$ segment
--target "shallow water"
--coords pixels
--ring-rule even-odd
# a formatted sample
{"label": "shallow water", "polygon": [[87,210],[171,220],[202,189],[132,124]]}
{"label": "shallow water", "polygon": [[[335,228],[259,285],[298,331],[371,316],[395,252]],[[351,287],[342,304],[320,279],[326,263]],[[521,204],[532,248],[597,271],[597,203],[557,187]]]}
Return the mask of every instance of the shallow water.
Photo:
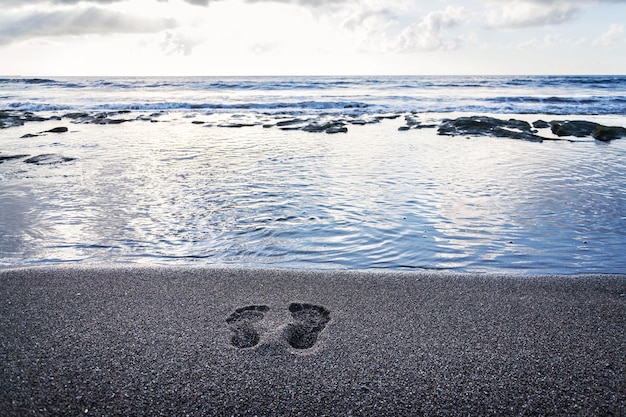
{"label": "shallow water", "polygon": [[[0,131],[2,154],[57,154],[77,160],[51,165],[31,165],[17,159],[0,163],[0,266],[7,267],[63,262],[93,263],[124,262],[163,264],[262,266],[293,268],[418,268],[478,272],[579,273],[583,272],[626,273],[626,171],[623,167],[626,139],[606,144],[591,140],[534,143],[508,139],[445,137],[430,129],[397,132],[401,119],[363,126],[351,126],[348,133],[332,135],[252,127],[233,129],[193,125],[189,120],[210,119],[210,115],[172,112],[167,122],[151,123],[140,121],[118,125],[69,125],[71,132],[25,139],[20,135],[56,126],[61,122],[43,122]],[[422,114],[422,121],[437,116]]]}

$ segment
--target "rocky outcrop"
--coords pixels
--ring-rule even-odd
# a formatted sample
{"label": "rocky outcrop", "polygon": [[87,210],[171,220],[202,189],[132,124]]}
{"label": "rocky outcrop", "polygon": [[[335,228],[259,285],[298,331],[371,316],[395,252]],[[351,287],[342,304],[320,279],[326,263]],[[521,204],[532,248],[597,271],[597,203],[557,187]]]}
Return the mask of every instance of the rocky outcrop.
{"label": "rocky outcrop", "polygon": [[593,122],[581,120],[577,120],[573,121],[551,121],[551,129],[554,134],[558,136],[563,136],[586,137],[590,136],[597,140],[605,142],[626,137],[626,128],[618,126],[606,126]]}
{"label": "rocky outcrop", "polygon": [[45,133],[63,133],[68,132],[69,129],[67,127],[61,126],[63,127],[56,127],[45,131]]}
{"label": "rocky outcrop", "polygon": [[11,160],[25,158],[29,156],[30,155],[24,154],[20,155],[0,155],[0,164],[6,161]]}
{"label": "rocky outcrop", "polygon": [[18,126],[22,126],[25,121],[21,114],[15,112],[5,111],[0,111],[0,128],[8,128]]}
{"label": "rocky outcrop", "polygon": [[486,136],[518,139],[539,142],[547,139],[537,135],[528,122],[513,119],[503,120],[486,116],[473,116],[469,117],[460,117],[456,119],[444,119],[438,129],[438,135],[455,136]]}
{"label": "rocky outcrop", "polygon": [[552,126],[546,121],[542,120],[538,120],[534,122],[533,121],[532,125],[534,128],[539,129],[544,129],[549,128]]}
{"label": "rocky outcrop", "polygon": [[581,137],[590,136],[597,127],[602,126],[597,123],[586,121],[551,121],[551,127],[552,133],[560,137],[567,136]]}
{"label": "rocky outcrop", "polygon": [[610,126],[599,126],[594,129],[591,135],[597,140],[605,142],[626,137],[626,128],[622,127]]}
{"label": "rocky outcrop", "polygon": [[67,162],[75,160],[77,158],[66,157],[56,154],[42,154],[27,159],[22,161],[29,164],[42,165],[49,165]]}
{"label": "rocky outcrop", "polygon": [[302,127],[302,130],[308,132],[313,132],[315,133],[324,132],[328,134],[347,133],[348,129],[342,121],[330,121],[325,123],[318,123],[314,122]]}
{"label": "rocky outcrop", "polygon": [[122,111],[89,113],[85,112],[81,112],[67,113],[62,117],[72,119],[73,123],[82,124],[100,124],[104,125],[113,124],[119,124],[130,121],[134,119],[117,118],[113,118],[123,114],[129,114],[131,112],[126,110],[120,110]]}

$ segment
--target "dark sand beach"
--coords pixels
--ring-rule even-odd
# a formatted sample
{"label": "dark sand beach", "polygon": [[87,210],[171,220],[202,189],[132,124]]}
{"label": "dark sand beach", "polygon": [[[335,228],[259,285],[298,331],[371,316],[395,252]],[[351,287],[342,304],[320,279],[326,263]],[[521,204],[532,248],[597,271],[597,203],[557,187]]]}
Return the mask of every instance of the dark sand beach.
{"label": "dark sand beach", "polygon": [[0,409],[3,416],[46,415],[305,415],[377,415],[626,415],[625,339],[626,315],[626,276],[517,276],[387,272],[314,272],[248,269],[43,267],[0,271]]}

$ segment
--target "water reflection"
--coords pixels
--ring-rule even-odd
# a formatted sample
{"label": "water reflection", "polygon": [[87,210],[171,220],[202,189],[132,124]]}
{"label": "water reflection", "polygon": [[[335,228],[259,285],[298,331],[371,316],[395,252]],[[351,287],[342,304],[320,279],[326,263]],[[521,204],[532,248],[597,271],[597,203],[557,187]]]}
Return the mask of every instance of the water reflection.
{"label": "water reflection", "polygon": [[[181,119],[158,125],[136,123],[111,127],[85,126],[65,138],[64,151],[78,160],[49,167],[34,167],[0,181],[0,253],[4,267],[38,261],[189,263],[316,268],[440,268],[464,271],[601,272],[626,272],[621,257],[626,245],[626,175],[621,164],[626,148],[620,141],[598,149],[594,143],[529,143],[509,140],[436,137],[432,130],[396,133],[393,122],[351,129],[349,135],[330,135],[251,128],[240,130],[199,128]],[[0,170],[15,170],[18,165],[3,164]]]}

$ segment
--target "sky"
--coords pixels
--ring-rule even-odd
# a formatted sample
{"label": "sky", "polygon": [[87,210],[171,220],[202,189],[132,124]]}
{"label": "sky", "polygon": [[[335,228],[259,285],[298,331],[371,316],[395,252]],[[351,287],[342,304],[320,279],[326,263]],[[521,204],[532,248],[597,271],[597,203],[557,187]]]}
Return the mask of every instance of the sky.
{"label": "sky", "polygon": [[270,0],[0,0],[0,76],[79,76],[306,75],[573,74],[626,74],[626,0]]}

